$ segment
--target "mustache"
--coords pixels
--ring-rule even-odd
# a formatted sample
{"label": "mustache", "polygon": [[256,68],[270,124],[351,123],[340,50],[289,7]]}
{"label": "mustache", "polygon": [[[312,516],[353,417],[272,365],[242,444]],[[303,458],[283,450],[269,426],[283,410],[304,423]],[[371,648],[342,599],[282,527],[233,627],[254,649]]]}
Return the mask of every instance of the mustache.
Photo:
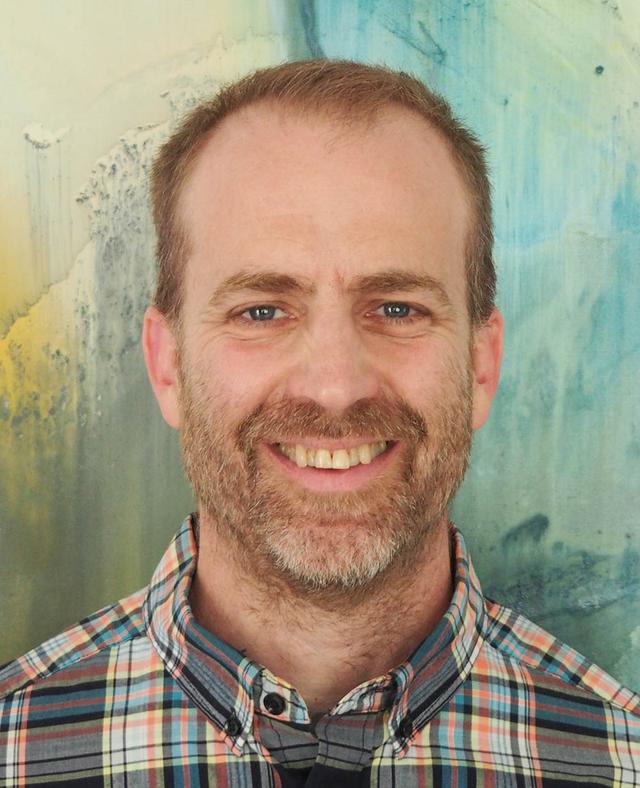
{"label": "mustache", "polygon": [[428,430],[424,418],[401,397],[393,398],[378,397],[358,400],[341,414],[331,413],[312,400],[285,398],[269,403],[260,403],[238,426],[236,432],[236,442],[239,450],[247,453],[260,441],[271,443],[282,442],[303,436],[307,438],[337,440],[364,436],[372,440],[407,440],[417,443],[427,440]]}

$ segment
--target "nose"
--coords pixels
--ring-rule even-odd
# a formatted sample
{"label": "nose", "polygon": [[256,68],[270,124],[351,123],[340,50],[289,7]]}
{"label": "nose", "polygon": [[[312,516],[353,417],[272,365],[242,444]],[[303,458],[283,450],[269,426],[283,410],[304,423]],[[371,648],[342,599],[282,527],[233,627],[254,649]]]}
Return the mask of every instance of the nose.
{"label": "nose", "polygon": [[287,393],[290,397],[312,399],[326,410],[338,413],[345,411],[358,400],[373,397],[379,392],[380,382],[370,350],[366,348],[363,338],[350,317],[337,315],[334,311],[331,316],[317,317],[307,326],[296,349],[297,357],[289,371],[287,382]]}

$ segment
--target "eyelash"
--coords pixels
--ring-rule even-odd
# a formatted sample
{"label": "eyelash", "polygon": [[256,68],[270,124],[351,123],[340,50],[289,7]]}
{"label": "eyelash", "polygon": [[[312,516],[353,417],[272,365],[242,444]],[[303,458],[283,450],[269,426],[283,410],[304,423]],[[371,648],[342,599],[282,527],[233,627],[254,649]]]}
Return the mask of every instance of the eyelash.
{"label": "eyelash", "polygon": [[413,315],[398,317],[392,317],[385,315],[377,316],[384,322],[388,324],[399,325],[412,325],[418,321],[423,320],[430,315],[428,310],[423,307],[419,308],[404,302],[391,301],[381,304],[377,309],[390,306],[396,306],[405,307],[412,311]]}
{"label": "eyelash", "polygon": [[253,310],[268,308],[284,311],[281,308],[271,304],[259,304],[245,309],[240,313],[234,316],[234,319],[242,323],[251,325],[262,326],[266,324],[274,323],[275,319],[269,320],[253,320],[242,317]]}
{"label": "eyelash", "polygon": [[[404,302],[391,301],[382,303],[376,309],[380,309],[386,306],[396,306],[407,307],[415,313],[413,316],[399,317],[392,317],[385,315],[379,316],[379,319],[388,324],[399,325],[410,325],[429,316],[430,312],[424,308],[418,308]],[[252,320],[244,317],[244,315],[253,310],[268,308],[284,311],[279,307],[273,304],[263,303],[245,309],[241,312],[233,316],[234,320],[248,326],[265,327],[272,325],[277,321],[283,318],[267,320]]]}

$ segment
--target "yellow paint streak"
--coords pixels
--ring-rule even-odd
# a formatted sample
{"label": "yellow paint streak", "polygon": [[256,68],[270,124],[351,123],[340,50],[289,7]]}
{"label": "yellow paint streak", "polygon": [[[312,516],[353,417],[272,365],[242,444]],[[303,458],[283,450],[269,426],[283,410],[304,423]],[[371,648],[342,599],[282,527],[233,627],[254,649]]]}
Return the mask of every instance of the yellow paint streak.
{"label": "yellow paint streak", "polygon": [[33,283],[33,273],[31,269],[30,250],[26,225],[27,221],[26,208],[20,211],[2,201],[0,215],[0,335],[4,334],[13,314],[21,310],[32,297]]}
{"label": "yellow paint streak", "polygon": [[46,521],[49,498],[55,491],[47,490],[47,481],[37,472],[41,461],[54,458],[64,473],[66,463],[75,456],[66,449],[76,439],[78,395],[78,363],[70,279],[52,287],[23,317],[17,319],[0,343],[0,424],[4,438],[0,443],[0,464],[6,475],[4,481],[7,511],[16,514],[24,505],[26,484],[38,492],[29,496],[29,509],[35,508],[27,519],[32,520],[41,513]]}

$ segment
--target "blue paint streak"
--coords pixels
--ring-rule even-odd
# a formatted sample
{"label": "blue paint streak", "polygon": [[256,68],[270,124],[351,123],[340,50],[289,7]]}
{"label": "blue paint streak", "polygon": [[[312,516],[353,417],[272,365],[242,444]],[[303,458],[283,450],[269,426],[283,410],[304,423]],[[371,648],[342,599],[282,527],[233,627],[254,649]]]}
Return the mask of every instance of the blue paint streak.
{"label": "blue paint streak", "polygon": [[326,57],[319,40],[316,21],[316,8],[315,0],[299,0],[299,5],[301,18],[306,41],[310,56],[314,58]]}

